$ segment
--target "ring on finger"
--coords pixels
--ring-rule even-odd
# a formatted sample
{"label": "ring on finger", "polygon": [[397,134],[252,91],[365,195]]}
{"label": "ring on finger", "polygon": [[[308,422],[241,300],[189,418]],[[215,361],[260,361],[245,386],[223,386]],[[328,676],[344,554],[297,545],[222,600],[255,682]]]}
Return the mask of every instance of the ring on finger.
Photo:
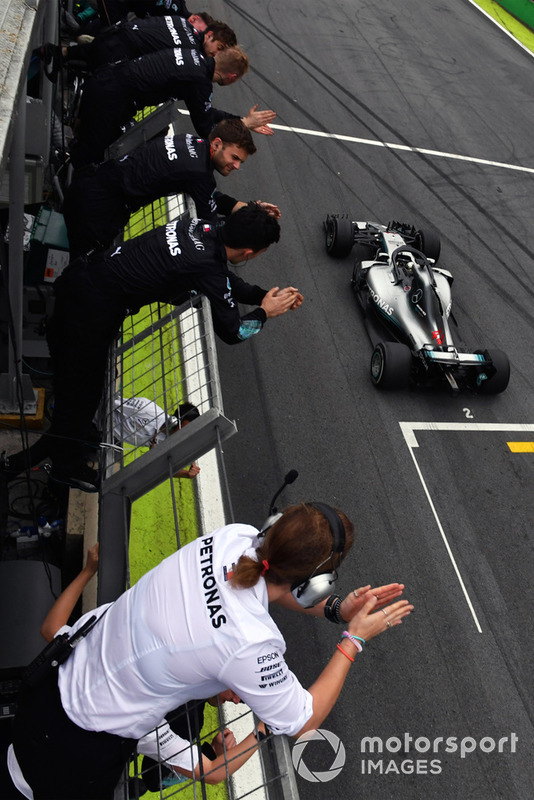
{"label": "ring on finger", "polygon": [[359,598],[358,592],[355,590],[353,590],[353,593],[356,598]]}
{"label": "ring on finger", "polygon": [[388,630],[391,626],[391,624],[389,620],[386,621],[387,628]]}
{"label": "ring on finger", "polygon": [[387,611],[386,609],[381,609],[384,614],[387,617],[388,616]]}

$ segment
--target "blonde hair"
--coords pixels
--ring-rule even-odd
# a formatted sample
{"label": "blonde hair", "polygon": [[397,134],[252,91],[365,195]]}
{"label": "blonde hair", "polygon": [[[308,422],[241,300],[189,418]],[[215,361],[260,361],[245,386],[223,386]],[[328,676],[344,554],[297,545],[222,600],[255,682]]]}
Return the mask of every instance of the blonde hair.
{"label": "blonde hair", "polygon": [[[322,571],[329,571],[332,563],[327,559],[333,548],[333,534],[328,521],[321,511],[311,504],[301,503],[285,510],[282,516],[269,530],[256,551],[257,560],[242,554],[233,570],[231,584],[237,588],[249,588],[255,585],[263,573],[267,581],[277,585],[298,583],[306,580],[323,560],[327,560]],[[342,553],[334,555],[334,563],[337,568],[352,546],[354,538],[354,526],[345,514],[338,509],[334,509],[342,521],[345,531],[345,545]],[[267,562],[268,568],[262,563]]]}
{"label": "blonde hair", "polygon": [[218,52],[214,55],[217,71],[226,75],[231,74],[235,74],[240,78],[249,70],[249,59],[239,46],[234,46]]}

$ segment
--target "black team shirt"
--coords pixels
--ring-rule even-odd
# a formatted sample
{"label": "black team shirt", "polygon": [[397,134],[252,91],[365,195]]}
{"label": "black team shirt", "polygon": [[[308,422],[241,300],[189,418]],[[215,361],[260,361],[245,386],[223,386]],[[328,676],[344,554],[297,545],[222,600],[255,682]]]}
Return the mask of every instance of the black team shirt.
{"label": "black team shirt", "polygon": [[259,332],[266,320],[265,312],[259,307],[241,317],[237,303],[260,306],[267,291],[256,285],[248,284],[228,269],[225,249],[217,226],[204,220],[194,219],[173,222],[128,241],[119,247],[108,251],[100,258],[77,269],[81,282],[95,295],[101,294],[115,305],[133,311],[156,301],[171,303],[188,291],[204,294],[210,299],[215,332],[226,343],[235,344],[249,338]]}
{"label": "black team shirt", "polygon": [[225,215],[230,214],[237,200],[217,190],[208,140],[192,136],[191,134],[180,134],[175,136],[159,137],[141,146],[128,155],[116,162],[119,180],[125,202],[132,211],[150,203],[156,198],[178,193],[188,193],[194,201],[198,218],[211,219],[218,213]]}
{"label": "black team shirt", "polygon": [[158,51],[136,59],[116,65],[113,70],[118,92],[126,91],[138,109],[163,103],[172,98],[184,101],[190,113],[192,122],[198,135],[207,138],[216,123],[225,118],[239,118],[235,115],[212,108],[213,79],[215,64],[214,58],[204,56],[199,50],[183,48],[172,48]]}

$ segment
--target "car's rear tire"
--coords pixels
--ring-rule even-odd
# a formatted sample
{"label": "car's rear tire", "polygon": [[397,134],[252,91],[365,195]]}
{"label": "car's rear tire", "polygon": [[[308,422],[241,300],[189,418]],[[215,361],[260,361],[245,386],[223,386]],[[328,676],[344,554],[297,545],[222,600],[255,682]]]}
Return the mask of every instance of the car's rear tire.
{"label": "car's rear tire", "polygon": [[422,251],[426,257],[433,259],[437,263],[440,255],[441,245],[439,234],[430,229],[421,229],[417,232],[416,247]]}
{"label": "car's rear tire", "polygon": [[492,375],[481,381],[477,381],[476,391],[480,394],[484,394],[488,395],[501,393],[507,388],[510,377],[510,364],[507,356],[502,350],[491,350],[484,353],[485,357],[491,359],[492,363]]}
{"label": "car's rear tire", "polygon": [[354,242],[354,238],[352,221],[345,217],[328,216],[326,223],[326,232],[325,241],[327,253],[331,256],[337,258],[343,258],[349,255]]}
{"label": "car's rear tire", "polygon": [[379,342],[374,349],[371,359],[370,369],[371,381],[378,389],[402,389],[408,386],[412,364],[411,352],[408,346],[397,342]]}

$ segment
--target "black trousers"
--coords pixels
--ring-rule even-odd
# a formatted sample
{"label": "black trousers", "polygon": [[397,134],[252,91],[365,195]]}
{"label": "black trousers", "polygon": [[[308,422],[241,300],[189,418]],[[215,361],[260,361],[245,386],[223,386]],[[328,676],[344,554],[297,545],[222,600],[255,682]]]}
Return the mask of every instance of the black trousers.
{"label": "black trousers", "polygon": [[73,260],[93,250],[104,250],[112,245],[113,240],[128,223],[130,212],[124,199],[116,164],[111,161],[96,165],[92,165],[76,171],[70,185],[66,190],[63,211],[68,234],[71,258]]}
{"label": "black trousers", "polygon": [[60,465],[67,469],[83,460],[85,444],[94,438],[94,428],[92,423],[101,399],[105,383],[109,347],[117,336],[127,311],[116,299],[107,297],[92,285],[88,277],[89,268],[83,262],[78,265],[72,265],[55,285],[56,298],[54,312],[48,325],[47,336],[53,367],[55,403],[50,432],[55,435],[51,439],[51,456],[55,467]]}
{"label": "black trousers", "polygon": [[136,112],[135,102],[131,99],[131,92],[119,77],[120,65],[102,67],[85,81],[79,115],[79,123],[76,133],[76,139],[69,145],[72,164],[77,168],[93,163],[98,163],[104,160],[106,148],[123,134],[123,126],[128,124]]}
{"label": "black trousers", "polygon": [[111,25],[127,17],[128,12],[128,8],[126,0],[96,0],[100,18],[105,25]]}
{"label": "black trousers", "polygon": [[109,28],[97,36],[90,46],[90,58],[89,62],[92,69],[95,69],[101,66],[136,57],[137,54],[132,52],[127,43],[125,38],[120,30],[113,28]]}
{"label": "black trousers", "polygon": [[24,776],[32,788],[36,800],[112,800],[115,788],[120,779],[122,771],[135,748],[136,740],[121,737],[104,732],[95,732],[84,730],[71,721],[63,709],[57,682],[57,672],[54,671],[39,687],[21,690],[18,707],[13,726],[13,743],[16,756]]}

